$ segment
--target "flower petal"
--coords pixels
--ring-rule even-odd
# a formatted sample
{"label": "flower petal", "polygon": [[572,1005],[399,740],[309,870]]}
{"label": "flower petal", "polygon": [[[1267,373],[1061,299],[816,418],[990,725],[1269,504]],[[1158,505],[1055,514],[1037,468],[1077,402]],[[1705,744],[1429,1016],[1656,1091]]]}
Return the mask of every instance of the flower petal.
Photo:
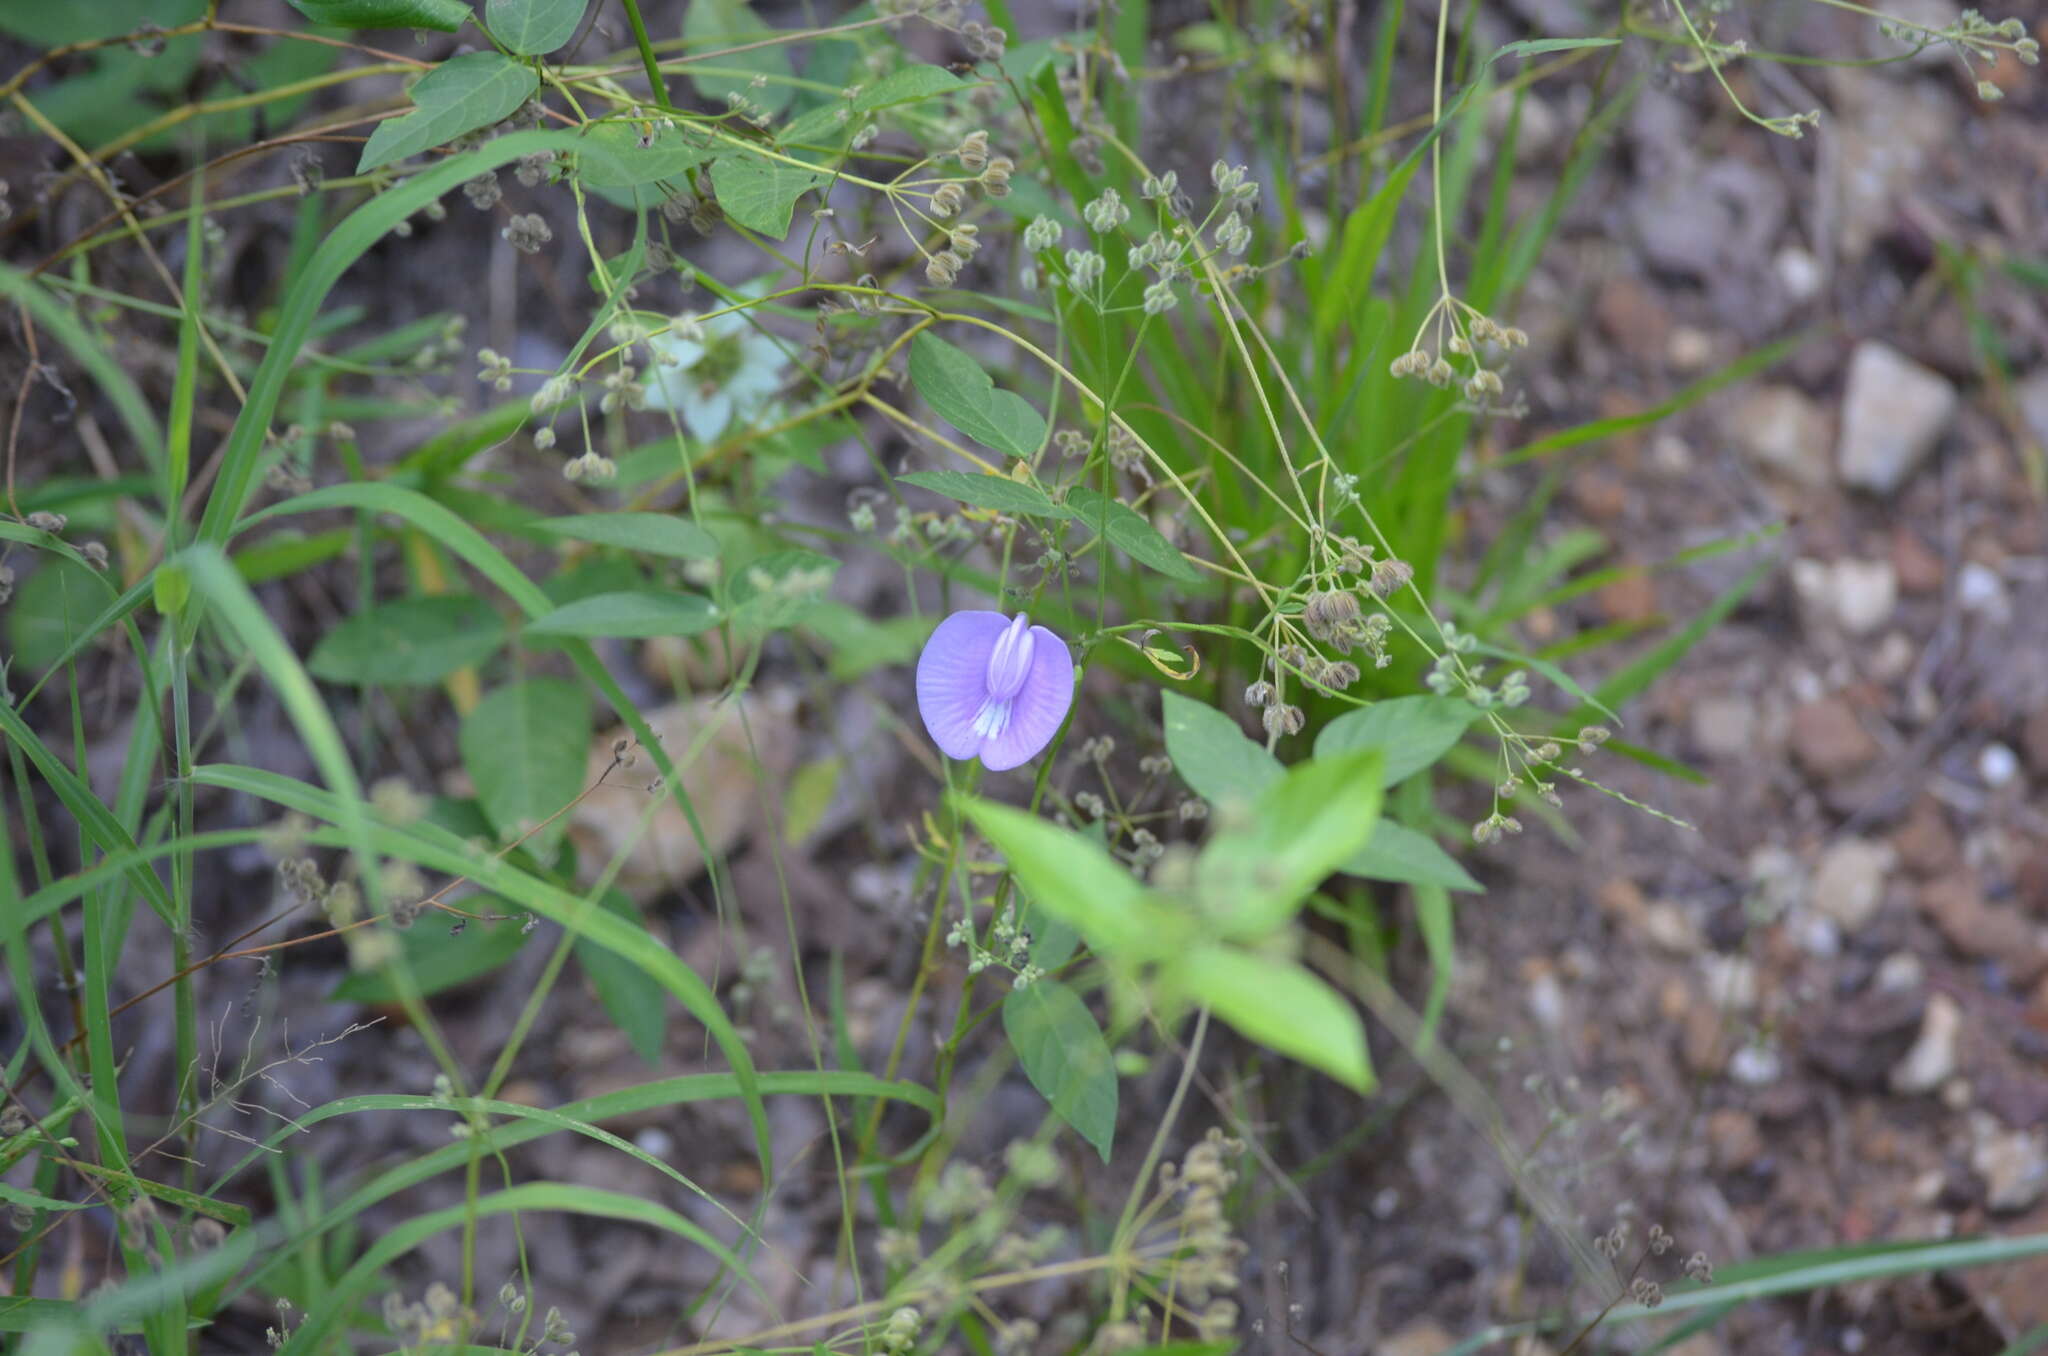
{"label": "flower petal", "polygon": [[915,676],[918,710],[934,743],[947,755],[960,760],[974,757],[981,749],[983,740],[973,727],[986,695],[987,662],[997,640],[1007,628],[1010,620],[999,612],[973,610],[954,613],[939,624],[921,652]]}
{"label": "flower petal", "polygon": [[724,433],[731,421],[733,410],[733,399],[721,390],[707,397],[692,392],[679,409],[685,423],[693,435],[703,442],[712,442]]}
{"label": "flower petal", "polygon": [[1007,724],[1001,732],[986,740],[981,749],[982,762],[992,771],[1008,770],[1026,762],[1044,749],[1061,727],[1073,700],[1075,669],[1068,646],[1060,637],[1040,625],[1030,628],[1034,643],[1030,670],[1012,704]]}

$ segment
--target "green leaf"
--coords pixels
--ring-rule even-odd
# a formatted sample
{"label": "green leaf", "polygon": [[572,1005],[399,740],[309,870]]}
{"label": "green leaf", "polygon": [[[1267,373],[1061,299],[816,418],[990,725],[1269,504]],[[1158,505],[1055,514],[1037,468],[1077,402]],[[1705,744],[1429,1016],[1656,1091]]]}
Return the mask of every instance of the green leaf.
{"label": "green leaf", "polygon": [[[520,921],[474,922],[453,934],[447,916],[431,912],[398,936],[404,963],[425,996],[475,980],[499,968],[521,949],[528,938]],[[398,1003],[400,990],[386,969],[354,972],[344,978],[331,993],[332,1000],[376,1004]],[[509,906],[491,896],[472,896],[461,902],[470,912],[505,912]]]}
{"label": "green leaf", "polygon": [[1433,885],[1452,890],[1483,892],[1483,888],[1458,862],[1429,836],[1383,817],[1365,848],[1347,860],[1342,868],[1346,873],[1374,880],[1421,885]]}
{"label": "green leaf", "polygon": [[634,123],[612,121],[592,126],[577,148],[578,175],[589,187],[630,189],[657,182],[683,180],[687,171],[711,159],[711,148],[691,140],[678,128],[658,127],[651,143],[642,146],[640,127]]}
{"label": "green leaf", "polygon": [[942,470],[901,474],[895,477],[898,482],[917,486],[973,506],[1018,516],[1069,518],[1073,516],[1070,510],[1053,502],[1045,492],[1035,485],[1001,476],[975,472]]}
{"label": "green leaf", "polygon": [[12,664],[22,673],[47,667],[88,635],[110,592],[105,582],[89,568],[52,554],[44,557],[33,574],[23,582],[5,612]]}
{"label": "green leaf", "polygon": [[945,93],[965,88],[965,83],[945,68],[926,64],[905,66],[861,91],[851,102],[855,110],[865,112],[916,102]]}
{"label": "green leaf", "polygon": [[1073,927],[1098,951],[1141,957],[1171,944],[1175,921],[1149,898],[1144,887],[1095,843],[1025,812],[988,801],[962,796],[956,803],[1007,860],[1012,871],[1037,908]]}
{"label": "green leaf", "polygon": [[1234,800],[1252,800],[1285,774],[1282,765],[1260,744],[1248,737],[1227,714],[1171,690],[1162,691],[1163,720],[1167,752],[1180,776],[1194,793],[1215,806]]}
{"label": "green leaf", "polygon": [[1429,695],[1415,695],[1376,702],[1333,719],[1320,732],[1315,743],[1315,757],[1321,758],[1356,749],[1378,748],[1384,757],[1383,785],[1392,786],[1436,762],[1457,743],[1479,712],[1468,703],[1452,698]]}
{"label": "green leaf", "polygon": [[1012,456],[1027,458],[1035,454],[1045,439],[1045,423],[1034,407],[1016,394],[996,389],[991,378],[976,358],[926,330],[912,342],[907,372],[914,387],[939,415],[980,444]]}
{"label": "green leaf", "polygon": [[[477,798],[500,835],[506,841],[559,813],[583,788],[591,734],[591,702],[584,687],[560,678],[535,678],[513,683],[489,693],[463,720],[458,741],[464,765],[476,787]],[[565,816],[545,825],[527,843],[528,850],[542,860],[549,859],[567,824]]]}
{"label": "green leaf", "polygon": [[1325,983],[1294,962],[1224,946],[1208,945],[1189,951],[1171,965],[1171,975],[1191,999],[1210,1006],[1215,1015],[1246,1036],[1279,1053],[1323,1071],[1362,1093],[1374,1084],[1362,1023],[1355,1009]]}
{"label": "green leaf", "polygon": [[587,0],[486,0],[486,21],[491,33],[515,53],[523,55],[542,55],[556,50],[568,42],[581,22],[587,6]]}
{"label": "green leaf", "polygon": [[[578,938],[573,949],[607,1014],[628,1038],[635,1051],[652,1066],[659,1063],[667,1024],[666,995],[660,984],[628,959],[586,938]],[[599,906],[636,927],[643,927],[638,910],[624,893],[612,887],[599,897]]]}
{"label": "green leaf", "polygon": [[542,521],[537,527],[557,535],[652,555],[686,559],[710,559],[718,554],[718,544],[709,532],[686,518],[663,513],[622,512],[561,517]]}
{"label": "green leaf", "polygon": [[1017,892],[1020,902],[1018,921],[1021,930],[1031,938],[1028,961],[1048,973],[1058,970],[1071,959],[1079,944],[1079,934],[1072,926],[1039,907],[1030,899],[1029,892],[1020,887]]}
{"label": "green leaf", "polygon": [[360,684],[432,684],[455,672],[481,663],[497,651],[505,636],[505,623],[487,601],[471,595],[412,596],[371,607],[346,619],[319,642],[306,664],[312,675],[331,682]]}
{"label": "green leaf", "polygon": [[1095,1148],[1105,1163],[1109,1161],[1116,1122],[1119,1089],[1110,1048],[1097,1022],[1079,996],[1058,981],[1042,978],[1024,988],[1013,988],[1002,1003],[1004,1029],[1029,1080],[1062,1119]]}
{"label": "green leaf", "polygon": [[[700,96],[723,107],[729,94],[739,93],[770,113],[782,111],[795,94],[790,79],[792,72],[787,46],[778,44],[762,46],[741,53],[724,50],[773,38],[778,32],[755,16],[745,0],[691,0],[684,14],[681,34],[691,48],[692,65],[688,73]],[[752,82],[755,75],[766,76],[766,83],[757,89]],[[702,57],[702,69],[694,63]]]}
{"label": "green leaf", "polygon": [[818,607],[827,601],[826,592],[840,562],[811,550],[794,549],[768,553],[737,569],[730,596],[734,620],[749,629],[775,629],[806,621]]}
{"label": "green leaf", "polygon": [[459,0],[289,0],[293,7],[315,23],[343,28],[420,28],[448,32],[455,32],[473,15],[469,5]]}
{"label": "green leaf", "polygon": [[696,635],[717,625],[721,616],[718,607],[699,595],[644,592],[617,592],[597,595],[572,602],[526,624],[527,635],[548,636],[642,638]]}
{"label": "green leaf", "polygon": [[1262,939],[1290,921],[1308,893],[1366,845],[1379,817],[1382,785],[1379,750],[1369,748],[1317,758],[1293,767],[1259,795],[1247,826],[1212,837],[1196,865],[1198,888],[1208,914],[1223,921],[1230,936]]}
{"label": "green leaf", "polygon": [[1488,60],[1488,64],[1509,56],[1536,56],[1561,51],[1612,47],[1619,45],[1621,40],[1617,38],[1545,38],[1513,41],[1496,50]]}
{"label": "green leaf", "polygon": [[788,236],[795,202],[803,193],[829,180],[830,176],[822,171],[795,168],[742,153],[719,157],[712,170],[718,204],[730,221],[778,241]]}
{"label": "green leaf", "polygon": [[1121,549],[1134,560],[1172,578],[1191,583],[1201,583],[1205,577],[1142,515],[1119,501],[1105,499],[1099,491],[1086,486],[1073,486],[1067,493],[1066,504],[1079,522],[1091,527],[1102,527],[1111,543]]}
{"label": "green leaf", "polygon": [[423,76],[411,89],[415,112],[379,123],[366,143],[356,170],[358,174],[437,147],[469,132],[494,125],[514,113],[538,87],[538,77],[532,69],[497,51],[464,54],[451,58]]}

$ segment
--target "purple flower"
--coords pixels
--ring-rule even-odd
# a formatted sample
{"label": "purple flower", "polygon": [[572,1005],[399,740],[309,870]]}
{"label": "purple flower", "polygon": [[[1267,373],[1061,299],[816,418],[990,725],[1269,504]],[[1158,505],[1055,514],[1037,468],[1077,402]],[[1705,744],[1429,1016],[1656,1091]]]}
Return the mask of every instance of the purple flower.
{"label": "purple flower", "polygon": [[937,626],[919,658],[916,679],[918,709],[934,742],[947,755],[960,760],[979,756],[988,769],[998,771],[1014,768],[1041,752],[1059,729],[1073,700],[1074,666],[1066,643],[1023,613],[1011,620],[999,612],[974,610],[954,613]]}

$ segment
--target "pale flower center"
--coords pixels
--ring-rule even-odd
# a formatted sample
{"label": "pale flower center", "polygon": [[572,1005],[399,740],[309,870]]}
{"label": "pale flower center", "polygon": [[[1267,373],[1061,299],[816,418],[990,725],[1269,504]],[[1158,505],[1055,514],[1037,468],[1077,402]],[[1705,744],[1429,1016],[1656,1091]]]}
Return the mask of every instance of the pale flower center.
{"label": "pale flower center", "polygon": [[1008,726],[1013,701],[1021,690],[1030,670],[1035,643],[1027,614],[1019,614],[996,643],[989,658],[985,678],[986,696],[975,717],[973,730],[984,739],[999,736]]}

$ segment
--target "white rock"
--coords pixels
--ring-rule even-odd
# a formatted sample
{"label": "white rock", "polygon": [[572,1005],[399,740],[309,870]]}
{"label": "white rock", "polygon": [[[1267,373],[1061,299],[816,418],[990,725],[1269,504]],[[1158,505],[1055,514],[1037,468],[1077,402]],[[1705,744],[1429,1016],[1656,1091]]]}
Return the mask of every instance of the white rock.
{"label": "white rock", "polygon": [[1971,1117],[1973,1144],[1970,1161],[1972,1169],[1985,1182],[1987,1205],[1995,1212],[2018,1212],[2030,1208],[2048,1193],[2048,1147],[2039,1131],[2006,1130],[1988,1113],[1978,1112]]}
{"label": "white rock", "polygon": [[1728,1072],[1736,1082],[1749,1086],[1761,1086],[1774,1082],[1782,1072],[1782,1059],[1772,1046],[1756,1043],[1748,1043],[1737,1049],[1729,1060]]}
{"label": "white rock", "polygon": [[1786,385],[1763,385],[1750,392],[1733,411],[1728,423],[1738,448],[1761,469],[1811,488],[1827,484],[1829,473],[1827,449],[1831,430],[1827,412],[1797,389]]}
{"label": "white rock", "polygon": [[2017,754],[2005,744],[1995,742],[1986,745],[1980,752],[1977,764],[1979,774],[1987,786],[1994,788],[2002,787],[2012,782],[2019,770],[2019,760]]}
{"label": "white rock", "polygon": [[1890,1074],[1890,1086],[1899,1093],[1916,1094],[1934,1092],[1953,1074],[1957,1066],[1957,1048],[1962,1019],[1959,1007],[1952,998],[1938,992],[1930,995],[1921,1029],[1914,1044]]}
{"label": "white rock", "polygon": [[1690,724],[1693,741],[1706,756],[1733,760],[1754,752],[1756,714],[1755,703],[1752,699],[1731,695],[1704,697],[1694,705],[1690,714]]}
{"label": "white rock", "polygon": [[1822,856],[1813,878],[1812,897],[1813,906],[1839,924],[1845,931],[1854,932],[1868,924],[1882,902],[1885,879],[1895,864],[1896,853],[1889,843],[1849,837],[1830,846]]}
{"label": "white rock", "polygon": [[1773,258],[1773,270],[1787,297],[1795,302],[1804,302],[1817,295],[1822,283],[1821,267],[1817,259],[1808,251],[1798,246],[1785,246]]}
{"label": "white rock", "polygon": [[1668,339],[1666,357],[1672,367],[1681,372],[1697,371],[1712,361],[1714,354],[1713,339],[1708,333],[1693,327],[1682,325],[1674,328]]}
{"label": "white rock", "polygon": [[1963,611],[1984,617],[1988,621],[2002,624],[2011,618],[2011,604],[2004,581],[1997,571],[1988,566],[1972,561],[1963,565],[1957,576],[1956,603]]}
{"label": "white rock", "polygon": [[1887,495],[1899,488],[1944,432],[1958,405],[1958,392],[1946,378],[1877,341],[1859,343],[1851,358],[1841,414],[1836,467],[1845,485]]}
{"label": "white rock", "polygon": [[1782,846],[1764,845],[1752,851],[1746,863],[1747,877],[1750,889],[1750,907],[1767,920],[1775,919],[1803,906],[1809,890],[1809,875],[1806,867],[1797,855]]}
{"label": "white rock", "polygon": [[1885,992],[1901,992],[1915,990],[1925,981],[1925,965],[1917,955],[1909,951],[1899,951],[1887,956],[1880,964],[1872,980],[1873,988]]}
{"label": "white rock", "polygon": [[1690,918],[1678,905],[1667,901],[1657,901],[1644,911],[1643,920],[1645,936],[1659,949],[1674,955],[1691,955],[1701,950],[1702,941]]}
{"label": "white rock", "polygon": [[1567,1017],[1566,1001],[1562,986],[1555,972],[1546,966],[1530,980],[1526,997],[1531,1014],[1539,1025],[1553,1031],[1561,1029]]}
{"label": "white rock", "polygon": [[1816,910],[1802,907],[1787,917],[1786,924],[1789,933],[1800,948],[1808,954],[1823,959],[1839,955],[1841,948],[1841,930],[1834,920]]}
{"label": "white rock", "polygon": [[1754,1008],[1758,998],[1758,979],[1755,964],[1745,957],[1710,954],[1701,957],[1699,963],[1704,987],[1708,1000],[1717,1006],[1732,1011],[1746,1012]]}
{"label": "white rock", "polygon": [[1872,633],[1888,623],[1896,607],[1898,592],[1897,574],[1890,561],[1843,559],[1828,564],[1808,557],[1793,561],[1790,574],[1796,591],[1811,612],[1827,618],[1851,635],[1860,636]]}

